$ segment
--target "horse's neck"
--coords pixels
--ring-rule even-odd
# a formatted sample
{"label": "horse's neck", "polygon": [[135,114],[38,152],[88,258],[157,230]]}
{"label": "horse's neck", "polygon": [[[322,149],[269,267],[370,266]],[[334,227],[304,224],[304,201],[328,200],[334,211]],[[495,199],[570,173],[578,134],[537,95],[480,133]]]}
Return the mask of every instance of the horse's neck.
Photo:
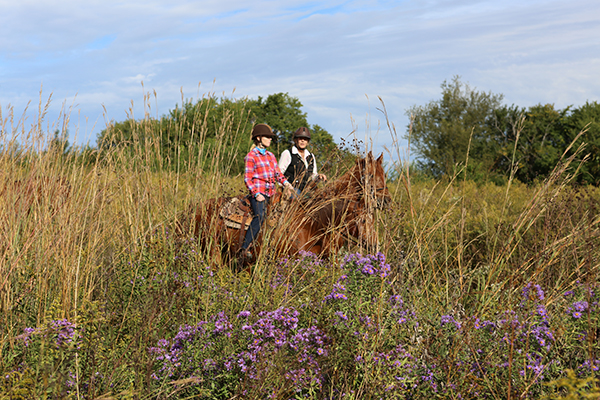
{"label": "horse's neck", "polygon": [[337,196],[342,197],[348,199],[356,200],[360,198],[362,193],[362,189],[360,185],[352,174],[347,173],[338,180],[333,187],[333,191]]}

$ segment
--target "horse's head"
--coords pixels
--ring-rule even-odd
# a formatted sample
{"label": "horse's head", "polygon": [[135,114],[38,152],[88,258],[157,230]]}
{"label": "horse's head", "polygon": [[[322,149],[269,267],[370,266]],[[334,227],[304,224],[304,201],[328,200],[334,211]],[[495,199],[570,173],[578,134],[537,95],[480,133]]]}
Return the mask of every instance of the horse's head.
{"label": "horse's head", "polygon": [[383,166],[383,153],[376,160],[370,151],[366,157],[358,160],[355,168],[355,172],[354,176],[360,185],[364,197],[367,202],[372,201],[374,206],[379,209],[384,208],[391,199],[386,183],[386,175]]}

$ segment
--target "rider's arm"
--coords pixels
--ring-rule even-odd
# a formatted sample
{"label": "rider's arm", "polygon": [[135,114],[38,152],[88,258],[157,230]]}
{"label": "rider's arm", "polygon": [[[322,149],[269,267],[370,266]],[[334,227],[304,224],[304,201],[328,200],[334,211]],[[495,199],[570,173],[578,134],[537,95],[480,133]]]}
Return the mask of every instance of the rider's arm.
{"label": "rider's arm", "polygon": [[284,150],[280,157],[280,159],[278,165],[281,172],[284,174],[291,162],[291,154],[288,148],[287,150]]}
{"label": "rider's arm", "polygon": [[312,178],[315,182],[316,181],[322,180],[327,181],[327,177],[323,174],[319,174],[317,170],[316,156],[315,158],[313,153],[313,160],[314,166]]}
{"label": "rider's arm", "polygon": [[254,174],[255,160],[250,152],[246,157],[245,162],[245,166],[244,181],[248,189],[252,195],[257,195],[257,189],[254,184],[253,180]]}

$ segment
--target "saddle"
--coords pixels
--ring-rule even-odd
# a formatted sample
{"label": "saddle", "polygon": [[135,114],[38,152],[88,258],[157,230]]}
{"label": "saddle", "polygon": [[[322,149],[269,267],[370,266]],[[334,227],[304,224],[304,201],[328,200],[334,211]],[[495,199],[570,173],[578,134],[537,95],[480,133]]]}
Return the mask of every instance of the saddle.
{"label": "saddle", "polygon": [[243,196],[244,197],[235,197],[227,199],[221,207],[219,211],[219,216],[223,219],[226,226],[235,229],[241,229],[243,223],[244,225],[244,230],[247,230],[252,220],[254,215],[252,211],[251,205],[247,197]]}
{"label": "saddle", "polygon": [[[242,229],[242,224],[244,225],[243,229],[244,231],[248,229],[254,216],[248,195],[247,196],[239,196],[226,199],[219,211],[219,215],[223,220],[225,225],[230,228],[237,229]],[[271,202],[265,222],[271,227],[275,226],[280,216],[283,211],[281,205],[281,194],[278,192],[271,200]]]}

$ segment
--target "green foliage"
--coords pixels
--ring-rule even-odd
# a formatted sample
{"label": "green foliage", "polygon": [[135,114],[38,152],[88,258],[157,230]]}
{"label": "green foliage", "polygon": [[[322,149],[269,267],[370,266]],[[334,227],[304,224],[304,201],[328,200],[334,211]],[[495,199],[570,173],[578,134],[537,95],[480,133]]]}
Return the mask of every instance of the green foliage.
{"label": "green foliage", "polygon": [[591,184],[596,186],[600,186],[600,103],[595,102],[586,102],[586,104],[578,108],[573,109],[570,114],[566,117],[564,122],[566,134],[569,141],[575,140],[576,135],[583,130],[585,133],[575,144],[575,149],[580,143],[585,143],[585,149],[583,153],[587,158],[581,167],[581,171],[576,178],[577,182],[583,184]]}
{"label": "green foliage", "polygon": [[322,170],[330,168],[330,164],[336,162],[333,158],[334,155],[339,152],[337,146],[332,137],[328,132],[319,125],[315,124],[310,127],[311,133],[310,151],[314,154],[317,159],[319,169]]}
{"label": "green foliage", "polygon": [[301,111],[302,104],[299,99],[291,96],[287,93],[270,94],[265,100],[260,95],[257,100],[251,101],[250,105],[257,123],[265,123],[269,125],[277,135],[279,143],[282,147],[278,153],[282,151],[292,143],[292,135],[300,126],[309,127],[306,114]]}
{"label": "green foliage", "polygon": [[561,158],[562,155],[570,143],[563,126],[563,122],[568,110],[555,110],[552,104],[532,106],[525,112],[521,133],[516,150],[516,177],[523,182],[531,182],[548,177]]}
{"label": "green foliage", "polygon": [[408,109],[407,113],[412,119],[412,130],[406,138],[411,140],[411,144],[418,156],[419,160],[430,173],[437,177],[444,175],[454,176],[457,167],[467,161],[467,155],[478,164],[478,168],[485,171],[493,165],[493,152],[486,134],[489,122],[493,115],[495,109],[500,106],[503,95],[474,91],[457,76],[450,83],[442,82],[442,99],[433,101],[424,106],[414,106]]}
{"label": "green foliage", "polygon": [[[206,97],[197,102],[187,101],[158,120],[147,117],[140,121],[128,120],[114,123],[98,135],[98,147],[109,154],[119,148],[128,153],[130,158],[139,159],[150,165],[153,170],[157,171],[165,168],[178,171],[186,171],[197,166],[204,170],[234,175],[244,172],[244,157],[251,145],[250,135],[254,123],[268,123],[279,137],[271,148],[277,155],[290,146],[293,132],[301,126],[310,127],[300,101],[286,93],[271,94],[264,100],[261,96],[256,100]],[[313,147],[320,161],[326,159],[336,148],[331,135],[317,124],[311,128],[314,132]],[[155,155],[150,158],[146,157],[150,153]],[[214,171],[216,165],[220,170]]]}
{"label": "green foliage", "polygon": [[[480,182],[489,181],[502,184],[513,177],[527,184],[549,177],[557,164],[566,156],[573,155],[581,142],[587,145],[576,161],[586,160],[581,166],[575,161],[570,172],[581,169],[574,180],[579,183],[599,185],[600,172],[600,105],[596,102],[587,102],[584,106],[577,108],[556,109],[552,104],[541,104],[525,108],[501,105],[502,95],[475,91],[455,77],[451,83],[443,82],[442,87],[442,98],[422,106],[413,106],[406,111],[412,118],[411,130],[405,137],[410,138],[417,157],[418,168],[436,177],[460,177],[464,172],[469,179]],[[576,142],[570,151],[566,151],[583,129],[588,131]]]}
{"label": "green foliage", "polygon": [[13,371],[5,374],[2,380],[0,378],[0,399],[5,400],[28,400],[36,397],[34,390],[35,388],[35,383],[31,375],[31,371],[27,369],[24,371]]}
{"label": "green foliage", "polygon": [[109,155],[120,149],[128,154],[129,158],[136,159],[151,167],[155,171],[166,169],[178,171],[186,171],[197,166],[209,172],[218,166],[218,173],[240,173],[243,169],[243,156],[250,145],[248,132],[251,128],[249,114],[245,100],[235,101],[228,99],[217,99],[211,97],[202,99],[195,103],[187,100],[181,107],[177,107],[159,120],[148,118],[139,121],[129,120],[115,123],[101,132],[98,138],[98,147]]}
{"label": "green foliage", "polygon": [[594,377],[580,378],[576,374],[572,369],[566,369],[567,377],[560,378],[548,383],[547,385],[556,389],[557,390],[562,390],[562,393],[555,393],[544,398],[549,399],[555,400],[562,399],[568,400],[591,399],[600,399],[600,388],[594,384],[598,381]]}

